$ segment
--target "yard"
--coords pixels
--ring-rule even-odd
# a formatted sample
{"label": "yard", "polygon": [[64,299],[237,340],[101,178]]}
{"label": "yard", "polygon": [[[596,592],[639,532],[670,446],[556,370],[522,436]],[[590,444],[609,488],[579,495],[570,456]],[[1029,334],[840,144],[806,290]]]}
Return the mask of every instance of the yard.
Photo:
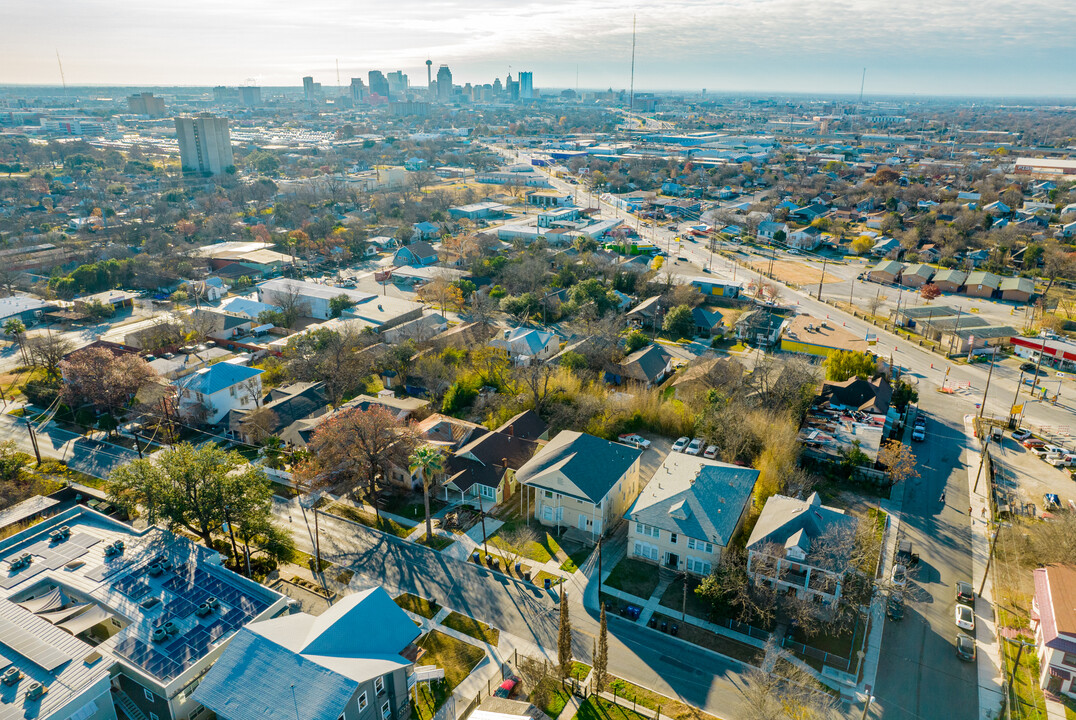
{"label": "yard", "polygon": [[415,542],[438,551],[444,550],[455,542],[453,539],[444,537],[439,535],[435,535],[431,536],[424,534]]}
{"label": "yard", "polygon": [[348,505],[336,502],[331,502],[320,509],[324,512],[400,537],[407,537],[413,529],[405,527],[390,519],[383,517],[379,520],[373,513]]}
{"label": "yard", "polygon": [[604,585],[646,600],[652,595],[659,582],[658,570],[654,565],[637,560],[625,557],[618,563],[609,576]]}
{"label": "yard", "polygon": [[442,607],[434,601],[426,599],[410,593],[404,593],[395,598],[396,604],[405,610],[429,619],[433,618]]}
{"label": "yard", "polygon": [[[425,516],[424,501],[421,493],[395,494],[386,493],[380,497],[381,507],[385,511],[404,518],[412,519],[416,522],[424,521]],[[430,509],[431,515],[444,508],[447,504],[444,500],[431,495],[430,500]]]}
{"label": "yard", "polygon": [[568,558],[560,566],[560,570],[570,573],[576,572],[581,564],[583,564],[592,552],[592,548],[588,547],[581,547],[568,555]]}
{"label": "yard", "polygon": [[[563,549],[556,538],[543,527],[539,526],[531,526],[531,530],[536,534],[536,539],[527,542],[520,546],[513,545],[513,535],[517,534],[522,527],[526,527],[526,522],[519,520],[512,519],[506,521],[493,535],[488,538],[489,544],[495,546],[510,557],[514,555],[525,558],[537,563],[545,563],[552,559],[562,552],[567,555],[568,551]],[[569,550],[579,553],[579,547],[572,545]]]}
{"label": "yard", "polygon": [[[686,609],[687,614],[700,619],[709,620],[712,614],[713,606],[710,602],[700,597],[694,592],[700,581],[692,577],[687,580]],[[673,611],[672,615],[679,616],[685,607],[684,584],[683,578],[679,577],[671,583],[664,593],[661,599],[661,605]]]}
{"label": "yard", "polygon": [[715,717],[685,704],[619,678],[611,677],[608,690],[617,696],[636,703],[641,706],[655,711],[659,709],[664,717],[676,720],[718,720]]}
{"label": "yard", "polygon": [[499,641],[499,630],[481,621],[469,617],[457,612],[452,612],[441,622],[444,626],[465,634],[495,647]]}
{"label": "yard", "polygon": [[662,621],[668,621],[670,626],[674,623],[678,625],[678,637],[686,641],[751,665],[760,666],[764,655],[764,650],[709,631],[681,621],[678,615],[671,615],[655,613],[654,617],[658,620],[659,626]]}
{"label": "yard", "polygon": [[432,631],[416,643],[426,651],[418,661],[423,665],[435,665],[445,670],[444,682],[421,683],[418,692],[418,700],[414,705],[416,716],[421,720],[430,720],[453,691],[485,657],[484,650],[436,631]]}
{"label": "yard", "polygon": [[573,720],[649,720],[645,716],[595,695],[590,697],[581,704]]}

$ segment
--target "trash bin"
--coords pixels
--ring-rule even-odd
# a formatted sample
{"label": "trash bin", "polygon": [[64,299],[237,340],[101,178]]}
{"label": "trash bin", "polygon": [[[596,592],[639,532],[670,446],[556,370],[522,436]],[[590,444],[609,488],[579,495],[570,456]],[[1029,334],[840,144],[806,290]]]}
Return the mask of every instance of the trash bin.
{"label": "trash bin", "polygon": [[522,572],[522,563],[518,561],[515,565],[515,570],[517,574],[521,574]]}
{"label": "trash bin", "polygon": [[480,553],[479,551],[475,551],[472,555],[472,560],[476,563],[480,563]]}
{"label": "trash bin", "polygon": [[526,581],[530,581],[531,579],[531,572],[528,570],[523,573],[523,576]]}
{"label": "trash bin", "polygon": [[544,589],[547,590],[551,589],[551,578],[547,577],[545,578],[544,579]]}

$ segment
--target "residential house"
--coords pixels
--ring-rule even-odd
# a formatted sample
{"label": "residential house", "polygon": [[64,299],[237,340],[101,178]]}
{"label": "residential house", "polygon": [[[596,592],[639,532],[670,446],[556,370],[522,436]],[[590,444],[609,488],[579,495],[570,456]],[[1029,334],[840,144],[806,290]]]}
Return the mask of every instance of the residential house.
{"label": "residential house", "polygon": [[464,420],[439,413],[434,413],[413,426],[415,433],[424,443],[436,446],[451,452],[456,450],[460,447],[488,431],[484,426]]}
{"label": "residential house", "polygon": [[934,243],[927,243],[917,249],[917,253],[920,259],[926,262],[936,263],[941,257],[941,252]]}
{"label": "residential house", "polygon": [[423,241],[439,238],[443,229],[437,225],[427,221],[423,222],[417,223],[412,226],[412,240]]}
{"label": "residential house", "polygon": [[1034,281],[1030,278],[1022,277],[1002,278],[997,286],[1002,299],[1026,304],[1034,293]]}
{"label": "residential house", "polygon": [[512,361],[519,365],[528,365],[532,362],[542,362],[549,359],[559,351],[559,343],[554,333],[546,332],[530,328],[518,327],[502,331],[501,337],[495,337],[488,342],[490,346],[504,350]]}
{"label": "residential house", "polygon": [[945,269],[937,272],[931,281],[944,293],[958,293],[963,286],[968,276],[965,271],[954,269]]}
{"label": "residential house", "polygon": [[840,600],[845,576],[851,569],[851,554],[858,525],[858,519],[837,508],[823,505],[817,493],[813,493],[805,500],[774,494],[767,500],[747,542],[748,572],[753,582],[776,586],[782,592],[813,600],[823,606],[835,606]]}
{"label": "residential house", "polygon": [[516,494],[518,486],[516,482],[517,473],[535,454],[541,446],[534,440],[524,439],[503,431],[497,430],[476,435],[472,440],[455,451],[448,459],[445,465],[444,495],[446,500],[474,498],[481,498],[485,507],[491,507],[507,500]]}
{"label": "residential house", "polygon": [[712,388],[735,384],[743,377],[744,369],[742,365],[733,358],[707,354],[697,358],[682,371],[671,383],[675,393],[679,399],[685,399],[693,394],[708,392]]}
{"label": "residential house", "polygon": [[263,303],[278,307],[295,303],[302,317],[326,320],[334,316],[330,304],[335,297],[344,296],[352,303],[359,304],[364,303],[378,297],[373,294],[346,288],[332,286],[319,283],[285,278],[276,278],[259,283],[257,287],[258,300]]}
{"label": "residential house", "polygon": [[788,227],[785,223],[769,221],[764,221],[759,223],[756,235],[757,239],[762,242],[771,242],[775,240],[775,235],[779,232],[783,234],[787,238],[788,231]]}
{"label": "residential house", "polygon": [[983,206],[983,211],[993,215],[1000,216],[1009,215],[1012,213],[1012,209],[1002,201],[998,200]]}
{"label": "residential house", "polygon": [[964,294],[971,297],[986,298],[991,298],[998,289],[1001,281],[1000,277],[993,273],[982,271],[976,271],[969,274],[965,282]]}
{"label": "residential house", "polygon": [[695,334],[699,337],[710,337],[723,335],[724,331],[724,323],[722,314],[715,309],[700,306],[693,308],[692,314],[695,327]]}
{"label": "residential house", "polygon": [[935,270],[932,266],[922,263],[910,265],[903,270],[901,274],[901,284],[910,287],[921,287],[929,282],[934,275]]}
{"label": "residential house", "polygon": [[519,413],[507,420],[494,431],[508,434],[517,438],[539,442],[547,442],[549,438],[548,434],[549,426],[534,410],[527,410]]}
{"label": "residential house", "polygon": [[661,295],[656,295],[645,299],[626,313],[626,320],[637,327],[649,327],[655,330],[661,326],[665,312]]}
{"label": "residential house", "polygon": [[1059,233],[1062,237],[1067,238],[1076,237],[1076,221],[1061,224]]}
{"label": "residential house", "polygon": [[412,320],[401,323],[385,330],[381,333],[382,341],[393,345],[402,343],[409,339],[419,343],[425,342],[445,331],[449,327],[446,318],[438,313],[428,313]]}
{"label": "residential house", "polygon": [[435,264],[438,260],[437,250],[428,242],[421,240],[417,240],[396,250],[393,256],[392,264],[396,266],[429,266]]}
{"label": "residential house", "polygon": [[876,257],[883,257],[890,256],[890,254],[899,251],[900,247],[899,241],[894,238],[886,237],[881,237],[876,242],[871,249],[871,254]]}
{"label": "residential house", "polygon": [[880,262],[868,272],[868,280],[885,284],[895,284],[899,278],[904,267],[902,263],[891,260],[885,260]]}
{"label": "residential house", "polygon": [[[266,436],[276,436],[282,439],[300,431],[305,421],[319,418],[331,410],[325,390],[324,382],[299,382],[272,388],[262,401],[261,407],[272,412],[272,424],[261,424],[256,430],[246,425],[246,421],[254,408],[246,408],[230,411],[224,423],[230,434],[243,442],[252,443],[262,440]],[[263,434],[261,438],[255,437],[257,433]]]}
{"label": "residential house", "polygon": [[403,422],[414,416],[425,415],[430,404],[427,400],[411,397],[396,397],[394,392],[390,390],[380,390],[376,397],[362,394],[343,404],[341,408],[357,407],[364,412],[374,407],[383,408],[393,415],[398,421]]}
{"label": "residential house", "polygon": [[856,446],[872,460],[876,458],[881,445],[898,419],[898,413],[891,405],[892,389],[887,379],[881,374],[869,380],[855,377],[839,382],[828,381],[823,383],[821,391],[812,403],[800,432],[800,439],[809,451],[828,459],[837,460]]}
{"label": "residential house", "polygon": [[806,206],[790,211],[789,215],[789,219],[807,223],[811,223],[816,219],[825,215],[829,212],[829,207],[823,204],[817,203],[813,203]]}
{"label": "residential house", "polygon": [[759,474],[757,470],[681,453],[670,453],[625,514],[628,520],[627,553],[629,557],[657,563],[661,567],[705,577],[718,565],[724,551],[741,529],[750,504],[751,494]]}
{"label": "residential house", "polygon": [[1040,670],[1038,680],[1040,686],[1046,691],[1076,699],[1076,564],[1052,564],[1033,570],[1034,592],[1031,609],[1031,615],[1035,636],[1035,649]]}
{"label": "residential house", "polygon": [[787,237],[787,243],[788,247],[801,250],[812,251],[818,248],[822,242],[822,232],[818,227],[809,226],[790,232]]}
{"label": "residential house", "polygon": [[967,253],[965,257],[966,262],[973,268],[976,268],[986,262],[990,259],[990,251],[983,249],[979,249]]}
{"label": "residential house", "polygon": [[178,412],[186,421],[198,424],[215,425],[221,422],[230,411],[256,408],[262,397],[261,370],[241,364],[243,359],[237,358],[233,360],[226,360],[198,370],[175,381],[178,395]]}
{"label": "residential house", "polygon": [[562,431],[532,457],[516,474],[516,481],[533,489],[533,516],[545,526],[574,528],[583,534],[584,538],[594,540],[613,527],[625,513],[640,491],[640,459],[644,451],[575,431]]}
{"label": "residential house", "polygon": [[[318,616],[300,612],[250,624],[239,630],[211,670],[195,686],[192,698],[223,720],[292,720],[299,715],[305,720],[405,720],[411,715],[410,692],[418,679],[414,663],[422,651],[413,643],[422,632],[383,588],[374,587],[343,597]],[[428,672],[428,678],[444,675]]]}
{"label": "residential house", "polygon": [[605,369],[604,378],[606,382],[617,385],[631,383],[637,383],[648,388],[661,383],[668,376],[672,369],[672,356],[659,345],[651,344],[624,357],[619,363],[607,365]]}
{"label": "residential house", "polygon": [[738,319],[735,326],[736,330],[736,337],[744,343],[760,347],[770,347],[776,344],[780,336],[781,330],[785,321],[784,317],[760,308],[743,313]]}

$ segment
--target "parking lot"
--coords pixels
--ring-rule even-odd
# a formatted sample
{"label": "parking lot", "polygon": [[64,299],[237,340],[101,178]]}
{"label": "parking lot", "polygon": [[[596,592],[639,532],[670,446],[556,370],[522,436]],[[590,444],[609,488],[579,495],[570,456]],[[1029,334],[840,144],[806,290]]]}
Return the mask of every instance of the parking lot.
{"label": "parking lot", "polygon": [[1028,514],[1041,515],[1043,508],[1043,494],[1056,493],[1060,498],[1063,507],[1070,507],[1070,501],[1076,503],[1076,483],[1072,480],[1068,469],[1054,467],[1023,447],[1011,437],[1011,433],[1005,432],[1001,445],[991,444],[991,456],[995,465],[995,479],[999,495],[999,502],[1007,501],[1015,511]]}

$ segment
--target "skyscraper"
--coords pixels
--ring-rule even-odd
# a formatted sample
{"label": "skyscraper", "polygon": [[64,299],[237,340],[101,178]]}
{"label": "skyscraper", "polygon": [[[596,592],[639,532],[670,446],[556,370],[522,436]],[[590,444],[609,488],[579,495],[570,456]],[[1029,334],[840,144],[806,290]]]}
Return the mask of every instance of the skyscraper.
{"label": "skyscraper", "polygon": [[350,91],[351,98],[354,103],[358,103],[365,100],[367,94],[365,84],[361,78],[351,78]]}
{"label": "skyscraper", "polygon": [[425,63],[427,70],[427,88],[432,92],[433,88],[432,71],[432,60],[428,58]]}
{"label": "skyscraper", "polygon": [[450,102],[452,98],[453,94],[452,74],[447,64],[441,64],[437,74],[437,94],[439,99],[443,102]]}
{"label": "skyscraper", "polygon": [[304,92],[304,100],[308,107],[312,106],[314,102],[314,82],[312,76],[305,76],[302,80]]}
{"label": "skyscraper", "polygon": [[368,74],[368,78],[369,92],[380,96],[386,98],[390,97],[390,92],[387,78],[381,71],[375,70],[371,70]]}
{"label": "skyscraper", "polygon": [[256,86],[239,86],[238,91],[239,101],[241,105],[248,108],[259,107],[261,104],[261,88]]}
{"label": "skyscraper", "polygon": [[401,71],[389,72],[387,78],[388,86],[390,95],[394,97],[399,97],[406,93],[409,88],[409,81],[408,76]]}
{"label": "skyscraper", "polygon": [[220,175],[234,168],[234,160],[227,119],[207,114],[202,114],[194,117],[176,117],[175,122],[181,158],[181,167],[184,172],[194,172],[209,175]]}
{"label": "skyscraper", "polygon": [[519,92],[520,98],[526,100],[534,98],[533,89],[533,85],[532,72],[528,71],[521,71],[519,74]]}
{"label": "skyscraper", "polygon": [[163,117],[165,114],[165,108],[163,99],[154,96],[153,93],[145,92],[128,96],[127,100],[130,112],[134,114],[145,115],[151,117]]}
{"label": "skyscraper", "polygon": [[507,95],[507,99],[510,101],[519,101],[520,85],[518,81],[513,80],[511,74],[509,73],[506,79],[505,86],[505,91]]}

